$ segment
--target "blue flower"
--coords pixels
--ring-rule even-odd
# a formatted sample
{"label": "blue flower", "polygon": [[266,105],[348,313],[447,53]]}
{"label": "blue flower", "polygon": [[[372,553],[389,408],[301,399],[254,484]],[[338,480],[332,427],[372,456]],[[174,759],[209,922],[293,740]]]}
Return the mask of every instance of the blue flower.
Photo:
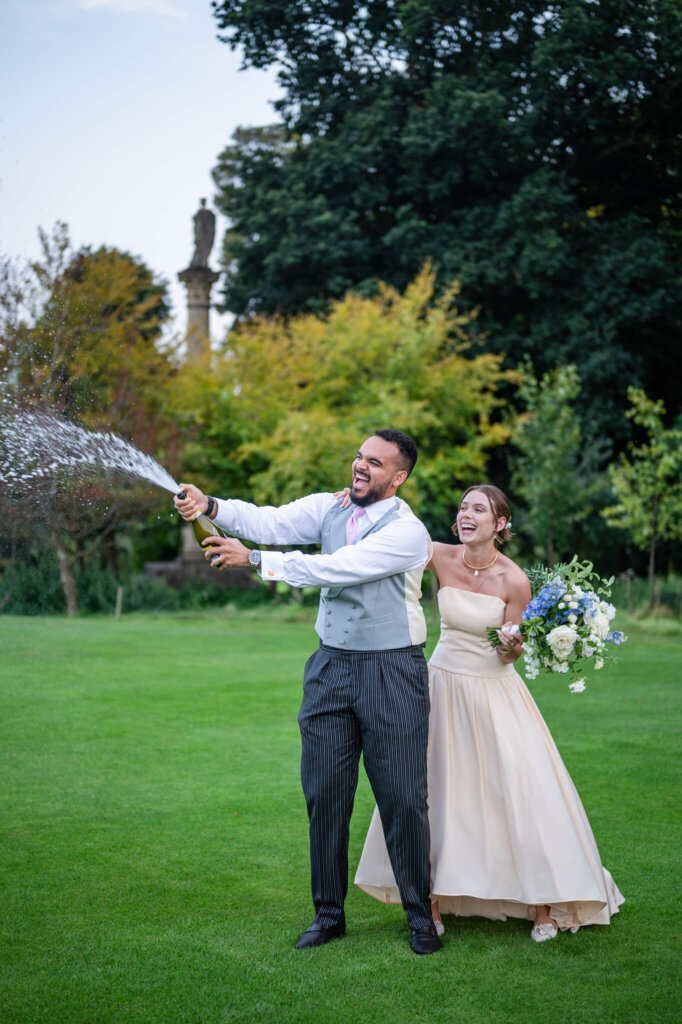
{"label": "blue flower", "polygon": [[544,585],[537,595],[533,598],[522,615],[522,619],[529,620],[536,616],[542,617],[552,608],[558,603],[566,591],[566,584],[561,580],[553,580]]}

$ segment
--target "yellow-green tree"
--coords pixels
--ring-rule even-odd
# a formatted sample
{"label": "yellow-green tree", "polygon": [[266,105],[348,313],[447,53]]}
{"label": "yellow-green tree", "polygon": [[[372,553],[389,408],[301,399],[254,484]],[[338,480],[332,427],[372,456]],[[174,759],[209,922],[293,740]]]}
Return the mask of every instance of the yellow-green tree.
{"label": "yellow-green tree", "polygon": [[609,478],[616,501],[601,512],[609,525],[628,530],[636,546],[649,552],[649,573],[650,607],[654,606],[654,584],[657,547],[663,540],[682,540],[682,430],[665,428],[663,421],[665,411],[664,402],[650,399],[642,389],[630,387],[627,394],[632,407],[626,415],[645,431],[647,439],[642,445],[629,445],[629,454],[622,455],[619,461],[609,467]]}
{"label": "yellow-green tree", "polygon": [[488,449],[505,441],[509,430],[494,419],[500,402],[498,387],[512,375],[501,370],[501,356],[477,353],[472,332],[475,315],[459,313],[456,306],[457,284],[435,299],[433,270],[427,264],[403,294],[383,284],[374,298],[350,294],[333,305],[327,316],[301,315],[289,320],[259,317],[238,326],[230,335],[223,352],[203,374],[204,386],[195,386],[190,405],[200,421],[198,442],[186,472],[196,471],[209,486],[263,503],[283,503],[310,491],[336,489],[348,483],[350,464],[359,444],[377,428],[394,427],[413,435],[420,449],[419,466],[401,492],[435,530],[443,530],[455,502],[457,489],[484,474]]}
{"label": "yellow-green tree", "polygon": [[43,406],[89,425],[124,429],[130,434],[149,429],[153,414],[165,405],[164,385],[173,369],[168,353],[159,346],[162,326],[169,315],[165,284],[155,281],[151,270],[131,255],[112,248],[72,250],[65,224],[58,223],[50,236],[41,230],[42,256],[12,276],[12,266],[5,261],[0,298],[4,314],[0,327],[0,343],[13,393],[24,403]]}

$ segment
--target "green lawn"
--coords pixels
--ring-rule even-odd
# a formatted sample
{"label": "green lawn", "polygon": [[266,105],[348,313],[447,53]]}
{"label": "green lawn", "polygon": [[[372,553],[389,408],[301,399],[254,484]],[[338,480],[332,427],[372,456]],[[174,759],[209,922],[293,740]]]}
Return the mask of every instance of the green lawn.
{"label": "green lawn", "polygon": [[[35,1024],[216,1024],[220,1022],[505,1022],[675,1022],[680,1016],[676,976],[677,881],[674,814],[682,636],[671,624],[655,636],[635,626],[617,664],[589,678],[585,694],[570,696],[564,678],[538,679],[531,685],[586,805],[601,853],[627,900],[609,928],[591,928],[537,947],[525,922],[446,919],[445,949],[433,957],[415,957],[409,949],[409,931],[400,909],[382,905],[350,888],[347,938],[316,951],[296,952],[292,943],[313,917],[309,891],[306,814],[298,777],[299,740],[296,720],[303,664],[314,645],[311,612],[272,611],[77,619],[1,617],[0,720],[2,783],[0,1022]],[[358,792],[351,839],[351,872],[356,866],[373,803],[365,779]]]}

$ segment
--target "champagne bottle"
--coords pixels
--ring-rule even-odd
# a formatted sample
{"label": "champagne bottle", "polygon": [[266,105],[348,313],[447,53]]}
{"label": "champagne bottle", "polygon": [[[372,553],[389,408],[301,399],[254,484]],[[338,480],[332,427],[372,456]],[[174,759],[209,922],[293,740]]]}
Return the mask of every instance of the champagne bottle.
{"label": "champagne bottle", "polygon": [[[198,544],[204,552],[206,548],[202,546],[202,541],[208,537],[215,536],[225,538],[229,535],[219,527],[204,513],[199,512],[191,522],[191,526]],[[184,498],[187,496],[185,492],[179,492],[177,497]],[[217,554],[209,558],[212,565],[218,556]]]}

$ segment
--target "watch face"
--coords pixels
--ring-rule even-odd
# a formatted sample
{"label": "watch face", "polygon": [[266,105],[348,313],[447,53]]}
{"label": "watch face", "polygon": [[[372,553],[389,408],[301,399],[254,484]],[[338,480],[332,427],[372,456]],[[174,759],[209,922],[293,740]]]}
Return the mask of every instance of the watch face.
{"label": "watch face", "polygon": [[259,566],[261,559],[261,552],[258,550],[252,550],[249,554],[249,561],[252,566]]}

